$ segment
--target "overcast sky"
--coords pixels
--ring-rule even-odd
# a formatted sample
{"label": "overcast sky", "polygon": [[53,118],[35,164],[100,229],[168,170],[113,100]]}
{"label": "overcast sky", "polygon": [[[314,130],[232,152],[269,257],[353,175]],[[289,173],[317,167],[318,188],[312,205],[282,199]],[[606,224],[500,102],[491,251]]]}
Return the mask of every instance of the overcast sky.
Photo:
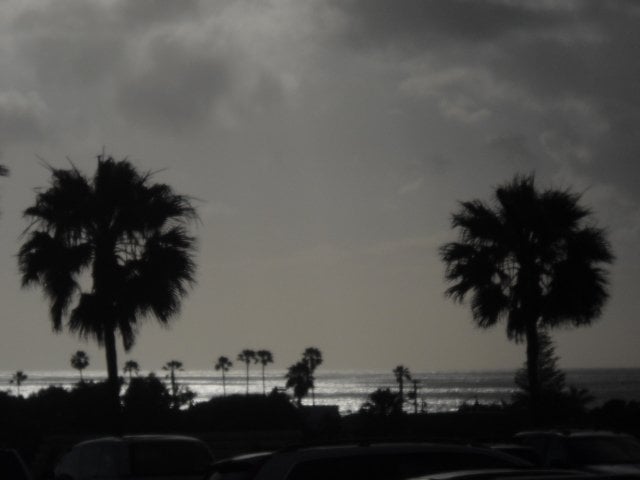
{"label": "overcast sky", "polygon": [[198,199],[198,282],[170,330],[148,320],[129,356],[146,369],[156,369],[169,359],[181,359],[187,368],[211,368],[219,354],[234,358],[242,348],[271,349],[280,368],[292,364],[307,345],[322,349],[326,368],[390,370],[401,363],[416,371],[520,367],[525,347],[507,342],[503,325],[486,332],[473,327],[468,307],[444,299],[443,267],[436,252],[439,245],[455,238],[448,221],[459,200],[490,197],[493,188],[518,174],[535,172],[540,187],[570,188],[583,193],[583,202],[594,210],[598,223],[606,228],[618,261],[611,270],[611,299],[601,319],[589,328],[555,333],[562,367],[640,366],[640,134],[640,3],[631,1],[597,1],[251,0],[218,1],[174,0],[2,0],[0,8],[0,161],[11,169],[11,177],[0,179],[0,366],[1,370],[68,368],[70,355],[79,348],[88,351],[94,368],[104,368],[103,351],[67,333],[54,336],[41,290],[21,290],[15,257],[26,225],[21,214],[34,201],[34,188],[48,185],[48,172],[39,158],[62,168],[69,159],[90,174],[103,147],[118,159],[127,156],[141,170],[160,171],[154,178]]}

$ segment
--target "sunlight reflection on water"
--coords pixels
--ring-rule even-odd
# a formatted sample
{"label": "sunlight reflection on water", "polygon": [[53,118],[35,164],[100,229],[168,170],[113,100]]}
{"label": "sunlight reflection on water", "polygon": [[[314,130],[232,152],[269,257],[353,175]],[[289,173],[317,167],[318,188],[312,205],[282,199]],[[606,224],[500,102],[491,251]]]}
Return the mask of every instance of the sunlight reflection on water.
{"label": "sunlight reflection on water", "polygon": [[[488,404],[508,401],[515,390],[512,371],[474,371],[470,372],[438,372],[416,373],[412,376],[420,381],[418,393],[420,399],[426,401],[427,411],[434,412],[455,411],[465,402]],[[391,372],[323,371],[319,370],[316,375],[316,405],[338,405],[341,413],[355,412],[363,405],[369,394],[378,388],[398,389]],[[640,399],[640,369],[578,369],[567,371],[567,383],[588,388],[597,399],[620,398],[628,400]],[[178,373],[178,381],[197,393],[196,401],[204,401],[223,394],[220,372],[200,370],[189,370]],[[57,385],[69,390],[79,379],[77,371],[27,371],[28,379],[20,388],[21,395],[27,396],[50,385]],[[244,394],[246,390],[246,379],[243,372],[228,372],[226,380],[226,394]],[[273,388],[284,388],[284,370],[266,370],[265,379],[265,390],[268,394]],[[262,393],[263,388],[260,370],[253,370],[250,375],[249,393]],[[16,387],[8,383],[13,372],[0,372],[0,389],[15,393]],[[104,372],[98,371],[83,372],[84,380],[100,381],[105,378]],[[156,376],[166,382],[166,372],[157,370]],[[413,387],[409,383],[405,385],[405,392],[409,392]],[[310,404],[310,397],[304,402]],[[144,370],[141,375],[149,373]]]}

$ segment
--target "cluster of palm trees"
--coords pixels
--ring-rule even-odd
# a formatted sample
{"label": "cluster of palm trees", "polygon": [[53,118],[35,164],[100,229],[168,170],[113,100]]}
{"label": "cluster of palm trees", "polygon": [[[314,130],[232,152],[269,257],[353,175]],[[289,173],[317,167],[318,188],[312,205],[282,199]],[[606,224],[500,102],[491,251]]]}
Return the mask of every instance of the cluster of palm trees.
{"label": "cluster of palm trees", "polygon": [[[265,369],[267,365],[274,362],[274,357],[271,351],[264,349],[260,350],[244,349],[237,355],[237,361],[245,363],[246,379],[246,394],[249,395],[250,367],[251,364],[261,364],[261,374],[263,395],[266,395],[266,390]],[[233,364],[227,356],[219,356],[214,367],[216,371],[221,371],[223,388],[223,395],[226,395],[226,373],[232,368]]]}
{"label": "cluster of palm trees", "polygon": [[[153,317],[165,325],[179,312],[182,300],[195,281],[195,238],[189,234],[189,226],[198,219],[190,198],[176,193],[167,184],[153,183],[151,173],[140,173],[128,160],[117,160],[104,154],[97,156],[97,169],[90,178],[73,166],[67,169],[49,167],[52,179],[48,188],[37,190],[35,203],[23,212],[30,223],[17,257],[23,286],[40,285],[50,302],[50,314],[54,332],[66,328],[84,338],[92,338],[105,348],[108,377],[115,407],[118,401],[117,335],[127,351],[134,345],[142,318]],[[539,357],[540,331],[568,325],[586,326],[599,316],[608,297],[607,265],[614,259],[604,231],[596,226],[591,211],[580,204],[580,195],[560,189],[537,190],[532,176],[519,176],[495,189],[493,202],[464,201],[452,217],[452,227],[460,234],[458,240],[444,244],[439,251],[446,268],[447,295],[460,302],[470,297],[473,321],[483,329],[505,320],[509,339],[526,342],[527,373],[533,416],[540,399]],[[313,389],[314,360],[301,360],[289,369],[286,384],[300,394]],[[250,364],[260,362],[264,368],[273,358],[248,349],[238,354],[238,361],[245,363],[248,393]],[[224,376],[232,362],[217,362]],[[9,173],[0,165],[0,176]]]}
{"label": "cluster of palm trees", "polygon": [[301,360],[290,366],[285,377],[286,380],[285,389],[292,389],[294,398],[299,406],[302,404],[302,400],[311,390],[312,398],[312,404],[315,405],[315,378],[314,374],[316,369],[323,361],[322,353],[317,347],[308,347],[303,352]]}

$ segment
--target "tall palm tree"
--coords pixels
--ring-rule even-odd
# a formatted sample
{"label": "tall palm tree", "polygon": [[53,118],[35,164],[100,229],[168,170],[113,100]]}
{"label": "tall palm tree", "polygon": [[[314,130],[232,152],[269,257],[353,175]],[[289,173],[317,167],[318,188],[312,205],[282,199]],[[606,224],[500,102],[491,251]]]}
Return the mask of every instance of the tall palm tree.
{"label": "tall palm tree", "polygon": [[262,375],[263,395],[266,395],[265,378],[265,369],[266,365],[275,362],[271,351],[267,350],[258,350],[256,353],[257,361],[261,364],[262,370]]}
{"label": "tall palm tree", "polygon": [[174,408],[177,408],[178,404],[178,395],[179,391],[178,386],[176,380],[176,371],[183,371],[183,365],[181,361],[175,360],[171,360],[166,363],[162,368],[164,370],[169,372],[167,376],[170,380],[171,392],[172,400]]}
{"label": "tall palm tree", "polygon": [[495,199],[491,204],[476,200],[461,203],[460,208],[452,217],[452,227],[460,232],[458,241],[442,245],[440,252],[446,267],[446,280],[451,284],[445,294],[460,302],[470,295],[473,321],[482,328],[488,328],[502,320],[506,321],[507,337],[517,342],[526,341],[527,369],[531,391],[531,403],[534,420],[538,418],[540,391],[538,367],[539,345],[539,329],[545,328],[588,325],[599,316],[608,297],[605,265],[613,262],[613,255],[604,231],[594,225],[591,211],[580,205],[581,196],[566,190],[537,190],[532,176],[519,177],[495,189]]}
{"label": "tall palm tree", "polygon": [[15,384],[17,389],[17,395],[20,396],[20,387],[22,383],[28,379],[28,375],[23,372],[22,370],[18,370],[13,374],[11,379],[10,380],[10,384]]}
{"label": "tall palm tree", "polygon": [[241,353],[238,355],[237,360],[245,363],[246,369],[246,394],[249,395],[249,366],[251,362],[255,363],[259,360],[257,360],[256,351],[249,349],[243,349]]}
{"label": "tall palm tree", "polygon": [[[186,232],[188,224],[197,218],[189,198],[175,193],[169,185],[151,182],[151,173],[140,174],[130,162],[100,155],[97,159],[97,168],[92,177],[85,176],[74,165],[69,169],[50,168],[52,179],[48,188],[37,191],[35,204],[25,210],[24,214],[31,222],[27,230],[28,235],[18,254],[23,287],[39,284],[50,301],[50,313],[54,331],[61,331],[65,320],[69,330],[85,338],[92,337],[105,348],[108,379],[112,389],[114,408],[118,408],[119,389],[116,340],[117,333],[122,337],[125,350],[129,350],[134,343],[142,318],[154,317],[165,326],[178,313],[182,299],[194,281],[195,266],[193,258],[196,240]],[[86,278],[91,280],[85,290]]]}
{"label": "tall palm tree", "polygon": [[412,379],[410,372],[408,368],[402,365],[398,365],[393,369],[393,373],[395,378],[398,383],[399,389],[399,395],[400,409],[402,412],[404,405],[404,380],[411,381]]}
{"label": "tall palm tree", "polygon": [[316,369],[323,361],[322,353],[318,348],[314,347],[307,347],[303,353],[303,357],[302,361],[308,365],[312,379],[311,391],[312,397],[312,405],[315,405],[315,379],[314,374]]}
{"label": "tall palm tree", "polygon": [[223,396],[226,396],[226,373],[233,365],[229,358],[225,356],[220,356],[217,360],[215,367],[216,371],[220,370],[222,375],[223,392]]}
{"label": "tall palm tree", "polygon": [[289,367],[286,376],[285,374],[286,382],[285,389],[292,388],[295,399],[298,406],[301,406],[303,397],[306,396],[309,390],[313,388],[314,380],[308,363],[304,361],[300,361]]}
{"label": "tall palm tree", "polygon": [[129,384],[131,384],[131,382],[133,374],[137,376],[140,368],[138,362],[134,360],[129,360],[127,361],[126,361],[123,368],[123,372],[129,376]]}
{"label": "tall palm tree", "polygon": [[83,378],[82,371],[89,366],[89,356],[83,351],[78,351],[73,354],[70,360],[70,363],[73,368],[79,371],[80,377],[80,382],[83,382]]}

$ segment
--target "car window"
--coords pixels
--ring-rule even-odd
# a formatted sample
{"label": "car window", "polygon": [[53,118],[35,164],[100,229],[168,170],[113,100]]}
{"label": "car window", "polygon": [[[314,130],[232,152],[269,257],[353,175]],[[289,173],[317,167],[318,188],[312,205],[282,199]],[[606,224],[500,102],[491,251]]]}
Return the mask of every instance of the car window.
{"label": "car window", "polygon": [[417,476],[444,471],[475,468],[487,468],[512,467],[513,463],[498,457],[475,452],[460,452],[435,451],[431,452],[393,453],[370,455],[357,455],[339,458],[331,458],[319,459],[302,462],[294,467],[287,476],[287,480],[324,480],[328,479],[337,480],[357,479],[376,480],[401,480]]}
{"label": "car window", "polygon": [[209,466],[212,459],[210,453],[205,446],[197,442],[171,441],[152,441],[148,442],[134,442],[131,447],[131,469],[133,475],[144,476],[179,475],[177,474],[190,475],[204,474]]}
{"label": "car window", "polygon": [[632,463],[640,463],[640,443],[631,438],[622,436],[616,437],[597,437],[571,438],[568,444],[568,454],[571,462],[577,464],[609,464]]}
{"label": "car window", "polygon": [[392,480],[396,478],[394,465],[391,463],[388,455],[358,455],[354,456],[325,458],[301,462],[292,468],[285,480]]}
{"label": "car window", "polygon": [[81,477],[88,477],[98,478],[113,477],[120,473],[118,467],[118,454],[120,450],[118,444],[93,444],[82,446],[74,449],[76,455],[79,460],[80,472]]}

